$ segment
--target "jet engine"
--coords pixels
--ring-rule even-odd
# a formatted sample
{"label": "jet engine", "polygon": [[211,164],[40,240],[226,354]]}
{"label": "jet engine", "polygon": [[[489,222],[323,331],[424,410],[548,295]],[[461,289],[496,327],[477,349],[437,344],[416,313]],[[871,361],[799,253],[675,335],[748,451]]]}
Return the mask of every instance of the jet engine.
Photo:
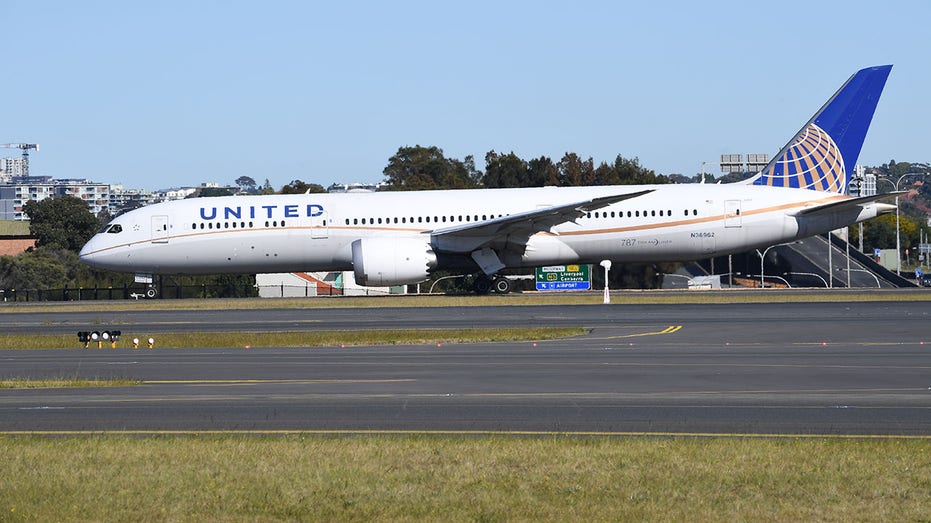
{"label": "jet engine", "polygon": [[365,286],[387,286],[418,283],[427,280],[430,269],[436,267],[437,259],[429,243],[417,239],[380,237],[357,239],[352,244],[352,259],[356,283]]}

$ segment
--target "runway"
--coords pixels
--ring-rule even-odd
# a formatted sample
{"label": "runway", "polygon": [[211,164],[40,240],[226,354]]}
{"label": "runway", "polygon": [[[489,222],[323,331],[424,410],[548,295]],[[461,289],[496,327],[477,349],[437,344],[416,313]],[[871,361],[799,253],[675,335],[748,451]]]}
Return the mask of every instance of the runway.
{"label": "runway", "polygon": [[[90,313],[0,314],[3,332],[73,332],[85,327],[104,328],[109,320],[127,336],[184,330],[243,331],[243,346],[223,349],[76,349],[1,352],[0,379],[69,377],[137,379],[144,383],[134,387],[0,391],[0,432],[238,432],[281,433],[291,431],[352,433],[375,432],[813,435],[881,436],[886,435],[931,436],[931,302],[833,304],[803,303],[664,305],[614,305],[181,311]],[[518,325],[585,326],[589,334],[564,341],[407,346],[245,349],[250,340],[268,330],[336,330],[405,328],[501,327]]]}

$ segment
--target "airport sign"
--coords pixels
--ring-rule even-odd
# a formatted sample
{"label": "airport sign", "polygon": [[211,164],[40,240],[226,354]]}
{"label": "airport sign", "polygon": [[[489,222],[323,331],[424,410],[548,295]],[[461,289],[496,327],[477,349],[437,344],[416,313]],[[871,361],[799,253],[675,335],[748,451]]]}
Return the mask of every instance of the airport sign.
{"label": "airport sign", "polygon": [[536,268],[536,290],[541,291],[591,290],[591,265],[585,264],[569,264],[567,265],[546,266]]}

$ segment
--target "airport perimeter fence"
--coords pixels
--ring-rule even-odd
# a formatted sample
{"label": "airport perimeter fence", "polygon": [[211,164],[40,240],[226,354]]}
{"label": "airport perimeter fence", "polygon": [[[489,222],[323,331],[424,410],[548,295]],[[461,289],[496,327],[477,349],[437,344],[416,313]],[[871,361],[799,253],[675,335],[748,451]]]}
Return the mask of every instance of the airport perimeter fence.
{"label": "airport perimeter fence", "polygon": [[[319,291],[315,285],[236,285],[182,285],[165,283],[159,286],[157,297],[168,299],[194,299],[256,297],[274,298],[295,297],[356,296],[379,296],[396,294],[397,290],[359,288],[341,289],[329,286]],[[0,302],[46,302],[147,299],[145,286],[127,286],[118,287],[91,287],[48,289],[0,289]]]}
{"label": "airport perimeter fence", "polygon": [[[67,287],[55,289],[0,289],[0,302],[46,302],[145,299],[146,287],[142,286],[127,286],[118,287],[83,287],[75,288]],[[197,299],[243,297],[253,297],[258,296],[258,289],[253,285],[179,285],[165,284],[160,286],[158,296],[171,299]]]}

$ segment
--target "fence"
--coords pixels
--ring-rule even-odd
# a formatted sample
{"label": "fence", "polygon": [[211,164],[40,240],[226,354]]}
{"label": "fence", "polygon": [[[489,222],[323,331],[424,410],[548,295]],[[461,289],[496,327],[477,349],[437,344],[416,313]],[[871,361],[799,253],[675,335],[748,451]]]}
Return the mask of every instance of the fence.
{"label": "fence", "polygon": [[[122,287],[83,287],[73,288],[67,287],[56,289],[0,289],[0,302],[44,302],[67,301],[120,300],[142,299],[147,288],[127,285]],[[252,285],[177,285],[165,284],[160,287],[159,296],[166,298],[185,299],[196,298],[200,299],[213,298],[244,297],[257,296],[257,289]]]}
{"label": "fence", "polygon": [[[328,287],[325,293],[318,293],[315,285],[296,286],[290,285],[182,285],[165,283],[159,286],[159,297],[169,299],[199,299],[245,297],[264,297],[268,298],[291,297],[344,296],[379,296],[391,294],[391,292],[379,289],[354,288],[346,290]],[[145,287],[127,285],[122,287],[89,287],[50,289],[0,289],[0,302],[47,302],[144,299]]]}

